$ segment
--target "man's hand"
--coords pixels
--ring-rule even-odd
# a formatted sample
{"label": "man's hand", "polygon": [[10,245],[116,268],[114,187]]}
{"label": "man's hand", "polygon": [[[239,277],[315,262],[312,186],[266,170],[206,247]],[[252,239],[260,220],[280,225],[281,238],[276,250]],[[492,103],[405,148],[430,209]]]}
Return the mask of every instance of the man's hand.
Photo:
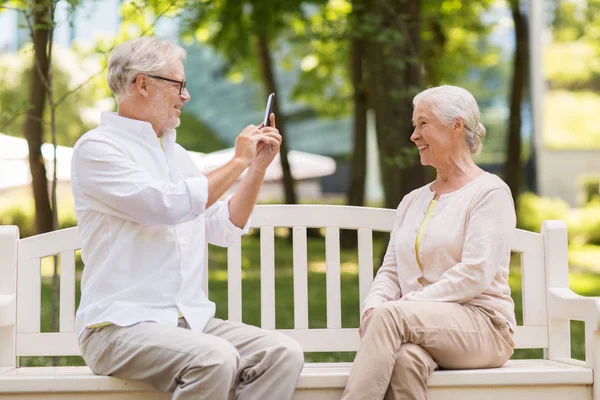
{"label": "man's hand", "polygon": [[363,315],[363,316],[360,327],[359,328],[359,334],[362,339],[364,331],[365,330],[368,324],[369,320],[369,315],[373,312],[374,308],[369,308]]}
{"label": "man's hand", "polygon": [[279,151],[282,139],[276,127],[275,120],[275,115],[272,113],[270,117],[271,126],[267,127],[259,126],[260,131],[265,139],[258,143],[256,157],[253,163],[253,168],[260,172],[265,172]]}
{"label": "man's hand", "polygon": [[271,139],[265,134],[255,125],[249,125],[238,135],[235,141],[235,152],[234,159],[239,160],[246,167],[250,166],[257,156],[259,150],[266,144],[270,143]]}

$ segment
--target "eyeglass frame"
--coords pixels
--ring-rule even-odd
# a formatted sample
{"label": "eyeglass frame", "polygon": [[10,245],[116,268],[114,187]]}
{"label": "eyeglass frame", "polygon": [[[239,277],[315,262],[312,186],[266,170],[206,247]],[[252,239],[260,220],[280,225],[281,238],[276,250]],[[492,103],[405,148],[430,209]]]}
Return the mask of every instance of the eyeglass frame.
{"label": "eyeglass frame", "polygon": [[[187,86],[187,82],[185,80],[181,81],[176,80],[159,76],[155,75],[147,74],[142,74],[149,77],[162,80],[174,83],[178,83],[180,86],[179,91],[179,95],[181,95],[183,91],[186,87]],[[135,83],[137,79],[137,75],[136,78],[131,83]]]}

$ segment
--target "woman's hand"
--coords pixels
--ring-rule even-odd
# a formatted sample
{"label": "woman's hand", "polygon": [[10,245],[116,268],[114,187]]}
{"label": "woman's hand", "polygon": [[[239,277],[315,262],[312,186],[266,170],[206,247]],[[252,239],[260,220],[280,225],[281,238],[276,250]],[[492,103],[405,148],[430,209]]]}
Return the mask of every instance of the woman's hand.
{"label": "woman's hand", "polygon": [[372,312],[374,309],[375,308],[371,308],[367,310],[366,310],[364,314],[363,315],[360,327],[359,328],[359,334],[362,339],[364,331],[365,330],[369,320],[369,316]]}

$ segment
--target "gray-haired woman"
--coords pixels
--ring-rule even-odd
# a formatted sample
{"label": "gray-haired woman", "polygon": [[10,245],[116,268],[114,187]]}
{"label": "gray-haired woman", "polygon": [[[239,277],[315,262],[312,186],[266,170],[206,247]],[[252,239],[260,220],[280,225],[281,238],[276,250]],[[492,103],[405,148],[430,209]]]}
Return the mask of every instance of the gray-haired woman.
{"label": "gray-haired woman", "polygon": [[513,355],[515,322],[514,307],[508,283],[510,252],[509,242],[517,221],[510,190],[501,179],[484,171],[474,163],[472,156],[480,151],[485,129],[479,120],[479,110],[475,99],[467,90],[452,86],[440,86],[423,91],[414,98],[413,123],[415,127],[411,139],[419,149],[421,164],[435,167],[437,174],[435,181],[406,195],[398,207],[395,224],[383,263],[364,302],[360,333],[363,337],[342,399],[427,399],[427,379],[436,368],[458,369],[500,367]]}

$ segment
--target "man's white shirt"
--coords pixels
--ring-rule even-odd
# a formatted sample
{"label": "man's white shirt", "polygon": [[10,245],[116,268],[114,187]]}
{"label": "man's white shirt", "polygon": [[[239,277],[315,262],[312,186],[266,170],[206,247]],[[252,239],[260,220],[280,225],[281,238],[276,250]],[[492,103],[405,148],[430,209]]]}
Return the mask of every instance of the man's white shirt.
{"label": "man's white shirt", "polygon": [[126,327],[146,320],[176,326],[179,312],[183,314],[193,331],[202,331],[215,312],[215,307],[201,287],[205,267],[206,242],[221,246],[228,246],[248,230],[248,224],[241,230],[230,221],[229,200],[219,201],[207,209],[208,181],[200,172],[186,151],[175,142],[176,131],[165,133],[161,145],[150,123],[124,118],[112,113],[103,113],[100,126],[84,134],[75,145],[72,163],[72,187],[80,237],[82,242],[82,258],[85,265],[81,283],[82,297],[76,316],[76,332],[81,334],[87,326],[108,322]]}

